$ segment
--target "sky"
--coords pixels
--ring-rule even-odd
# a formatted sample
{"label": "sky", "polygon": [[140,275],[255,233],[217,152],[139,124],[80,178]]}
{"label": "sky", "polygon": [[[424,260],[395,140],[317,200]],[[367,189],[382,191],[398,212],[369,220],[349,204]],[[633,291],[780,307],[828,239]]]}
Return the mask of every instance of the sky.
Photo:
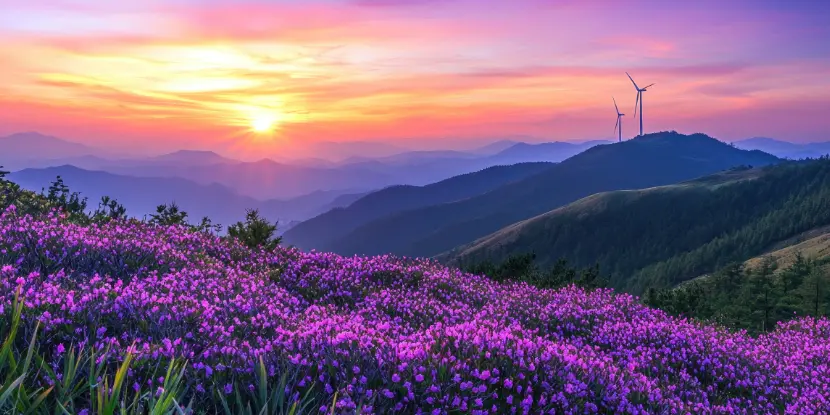
{"label": "sky", "polygon": [[180,148],[217,150],[237,156],[290,154],[315,141],[375,141],[411,148],[452,147],[522,135],[536,141],[603,139],[615,137],[613,96],[623,112],[623,136],[634,136],[638,127],[634,116],[635,90],[625,71],[641,86],[655,83],[644,95],[644,131],[702,132],[729,141],[761,135],[799,142],[830,140],[830,2],[803,0],[657,1],[485,0],[0,0],[0,135],[23,131],[36,131],[107,148],[162,152]]}

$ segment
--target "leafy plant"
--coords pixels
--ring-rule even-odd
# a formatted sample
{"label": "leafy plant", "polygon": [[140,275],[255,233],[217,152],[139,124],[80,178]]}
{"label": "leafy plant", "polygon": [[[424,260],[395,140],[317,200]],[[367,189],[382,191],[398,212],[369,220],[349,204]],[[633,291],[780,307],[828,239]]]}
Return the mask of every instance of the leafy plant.
{"label": "leafy plant", "polygon": [[245,222],[238,222],[228,227],[228,234],[250,248],[262,247],[268,250],[272,250],[282,242],[282,238],[275,235],[277,228],[277,223],[272,224],[266,219],[261,217],[258,210],[254,209],[249,209],[246,213],[246,217]]}
{"label": "leafy plant", "polygon": [[161,226],[187,225],[187,221],[188,213],[180,210],[179,206],[174,201],[170,205],[165,204],[157,206],[156,213],[151,215],[150,223]]}
{"label": "leafy plant", "polygon": [[66,212],[71,217],[86,217],[87,202],[87,198],[81,196],[79,192],[71,192],[68,186],[66,185],[61,176],[57,176],[56,180],[52,182],[46,195],[46,199],[54,206],[59,208]]}
{"label": "leafy plant", "polygon": [[103,196],[96,211],[92,215],[92,219],[96,221],[105,221],[117,219],[126,219],[126,208],[115,200],[107,196]]}

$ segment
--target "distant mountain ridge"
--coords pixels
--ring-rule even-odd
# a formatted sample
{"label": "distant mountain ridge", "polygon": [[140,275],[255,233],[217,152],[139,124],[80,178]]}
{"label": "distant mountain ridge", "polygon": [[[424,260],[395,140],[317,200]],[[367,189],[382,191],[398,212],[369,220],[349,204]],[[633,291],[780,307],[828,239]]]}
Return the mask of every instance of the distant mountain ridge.
{"label": "distant mountain ridge", "polygon": [[635,189],[670,184],[699,177],[739,165],[764,165],[777,163],[779,159],[763,152],[741,150],[702,134],[685,135],[674,132],[650,134],[620,143],[595,146],[538,174],[467,199],[415,209],[368,223],[354,230],[331,246],[331,250],[341,254],[375,254],[390,253],[409,256],[432,256],[477,239],[508,225],[537,215],[598,192],[626,189]]}
{"label": "distant mountain ridge", "polygon": [[338,192],[317,192],[288,200],[268,200],[264,201],[241,195],[229,188],[218,184],[200,184],[181,178],[132,177],[101,171],[90,171],[71,166],[61,166],[42,169],[26,169],[9,174],[9,179],[29,190],[36,191],[46,188],[60,175],[72,191],[76,191],[88,199],[91,207],[96,206],[102,196],[114,197],[127,208],[129,214],[139,217],[155,212],[156,205],[174,202],[190,214],[190,220],[197,221],[205,215],[218,223],[225,225],[244,219],[246,209],[252,208],[259,209],[265,217],[287,223],[293,220],[303,220],[335,207],[346,206],[361,196],[361,194],[345,194]]}
{"label": "distant mountain ridge", "polygon": [[304,249],[325,250],[337,240],[362,225],[391,214],[429,205],[451,202],[480,194],[507,183],[525,178],[552,167],[553,163],[525,163],[508,166],[491,167],[477,172],[461,175],[432,184],[420,187],[403,185],[389,187],[369,194],[357,200],[347,207],[330,211],[294,226],[285,236],[285,241]]}
{"label": "distant mountain ridge", "polygon": [[[409,185],[420,186],[494,166],[530,162],[558,162],[597,143],[549,143],[533,144],[517,143],[507,140],[495,143],[484,150],[460,151],[450,150],[408,151],[398,146],[364,142],[320,143],[314,144],[329,148],[344,148],[344,154],[366,148],[359,156],[338,163],[316,158],[281,163],[267,158],[252,162],[245,162],[228,158],[211,151],[183,150],[152,157],[124,158],[106,158],[100,150],[48,136],[32,135],[58,144],[48,146],[56,149],[53,153],[43,152],[33,145],[24,146],[18,151],[27,153],[26,157],[4,157],[7,153],[0,153],[0,163],[13,170],[71,165],[88,170],[101,170],[120,175],[140,177],[176,177],[207,185],[217,183],[232,188],[241,194],[263,200],[278,198],[293,198],[319,190],[359,193],[394,185]],[[14,142],[23,143],[22,135],[18,135]],[[493,154],[487,153],[503,148]]]}
{"label": "distant mountain ridge", "polygon": [[738,148],[752,150],[760,150],[779,157],[793,159],[816,158],[830,154],[830,142],[800,143],[795,143],[764,137],[756,137],[738,141],[734,143]]}
{"label": "distant mountain ridge", "polygon": [[64,140],[55,137],[34,132],[15,133],[5,137],[0,137],[0,163],[11,169],[16,169],[23,166],[27,162],[34,159],[80,157],[102,155],[102,151],[85,145]]}
{"label": "distant mountain ridge", "polygon": [[220,155],[213,151],[199,150],[181,150],[149,158],[149,160],[158,162],[177,163],[181,163],[193,165],[200,164],[208,165],[212,164],[233,163],[240,163],[240,161],[228,158]]}

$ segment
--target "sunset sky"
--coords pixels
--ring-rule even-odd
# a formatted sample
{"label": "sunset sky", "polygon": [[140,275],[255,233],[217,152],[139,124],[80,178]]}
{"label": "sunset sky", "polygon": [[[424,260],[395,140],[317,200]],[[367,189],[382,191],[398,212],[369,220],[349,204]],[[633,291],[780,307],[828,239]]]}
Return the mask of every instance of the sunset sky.
{"label": "sunset sky", "polygon": [[612,95],[622,106],[625,136],[635,134],[634,91],[625,70],[641,85],[656,83],[645,95],[645,131],[703,132],[727,140],[765,136],[797,141],[830,140],[830,2],[803,0],[654,1],[497,0],[0,0],[0,136],[21,131],[36,131],[104,147],[158,152],[180,148],[213,149],[240,156],[286,154],[310,141],[382,141],[412,148],[440,147],[524,135],[539,140],[611,139],[615,118]]}

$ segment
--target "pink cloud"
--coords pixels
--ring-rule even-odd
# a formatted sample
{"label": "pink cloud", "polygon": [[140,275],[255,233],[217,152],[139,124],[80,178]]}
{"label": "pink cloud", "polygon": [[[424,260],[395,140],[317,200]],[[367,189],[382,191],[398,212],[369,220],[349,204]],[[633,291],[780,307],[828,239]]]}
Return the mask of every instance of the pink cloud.
{"label": "pink cloud", "polygon": [[[62,126],[98,137],[138,137],[167,136],[175,130],[183,142],[219,143],[237,138],[227,118],[234,107],[283,100],[287,110],[307,113],[307,119],[283,125],[281,132],[290,140],[471,136],[499,134],[536,134],[558,139],[603,137],[613,95],[628,113],[633,110],[633,88],[623,72],[629,71],[638,82],[658,84],[645,95],[648,129],[678,125],[735,134],[756,128],[730,124],[732,119],[751,124],[752,116],[762,117],[772,131],[815,134],[824,121],[805,118],[796,110],[830,97],[830,62],[821,59],[823,28],[810,25],[792,10],[778,20],[772,10],[739,1],[715,10],[714,3],[665,3],[651,8],[617,2],[478,1],[396,0],[329,2],[227,2],[223,1],[118,3],[74,0],[71,7],[49,2],[65,18],[12,24],[0,18],[0,30],[7,40],[0,50],[5,60],[0,75],[14,82],[3,88],[0,105],[7,128],[55,130]],[[37,16],[46,3],[30,5],[0,0],[16,16]],[[217,78],[237,81],[224,88],[171,89],[169,82],[210,84]],[[198,51],[231,55],[213,62],[178,56]],[[784,108],[769,115],[758,108]],[[58,23],[59,30],[43,26],[50,21]],[[89,82],[72,81],[72,76],[93,79]],[[45,81],[43,74],[59,75]]]}

